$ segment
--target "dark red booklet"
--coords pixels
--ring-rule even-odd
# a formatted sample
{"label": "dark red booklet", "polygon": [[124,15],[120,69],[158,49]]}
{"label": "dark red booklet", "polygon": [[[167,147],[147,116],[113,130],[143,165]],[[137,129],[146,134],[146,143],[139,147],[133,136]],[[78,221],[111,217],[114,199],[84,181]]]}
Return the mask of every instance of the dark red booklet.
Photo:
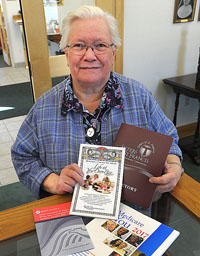
{"label": "dark red booklet", "polygon": [[126,200],[145,208],[149,208],[152,202],[156,187],[156,185],[149,182],[149,178],[153,176],[160,176],[164,168],[165,161],[172,143],[173,139],[171,136],[164,135],[156,132],[123,123],[120,128],[117,135],[113,145],[114,146],[126,147],[124,172],[122,194],[122,200]]}

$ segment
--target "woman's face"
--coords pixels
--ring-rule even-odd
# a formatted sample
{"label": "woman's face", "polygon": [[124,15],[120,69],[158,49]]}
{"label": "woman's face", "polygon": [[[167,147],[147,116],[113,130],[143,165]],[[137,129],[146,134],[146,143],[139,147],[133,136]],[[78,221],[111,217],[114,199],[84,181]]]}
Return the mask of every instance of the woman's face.
{"label": "woman's face", "polygon": [[135,243],[138,239],[138,237],[136,236],[131,236],[130,239],[130,243]]}
{"label": "woman's face", "polygon": [[126,233],[127,231],[127,229],[123,227],[121,228],[117,231],[118,236],[119,235],[122,235]]}
{"label": "woman's face", "polygon": [[128,245],[124,242],[123,242],[119,244],[118,248],[122,249],[126,247]]}
{"label": "woman's face", "polygon": [[122,242],[122,240],[118,240],[115,242],[115,246],[117,246],[121,244]]}
{"label": "woman's face", "polygon": [[[68,65],[70,69],[72,76],[73,85],[81,87],[88,86],[95,86],[103,89],[109,78],[114,62],[116,50],[110,47],[106,49],[105,53],[100,55],[96,55],[93,50],[89,47],[87,51],[81,56],[73,54],[72,50],[68,49],[65,53],[68,61]],[[89,46],[95,43],[99,43],[104,42],[110,44],[112,44],[110,32],[109,27],[106,21],[103,18],[98,17],[94,18],[76,19],[71,24],[67,45],[70,45],[74,43],[84,43]]]}

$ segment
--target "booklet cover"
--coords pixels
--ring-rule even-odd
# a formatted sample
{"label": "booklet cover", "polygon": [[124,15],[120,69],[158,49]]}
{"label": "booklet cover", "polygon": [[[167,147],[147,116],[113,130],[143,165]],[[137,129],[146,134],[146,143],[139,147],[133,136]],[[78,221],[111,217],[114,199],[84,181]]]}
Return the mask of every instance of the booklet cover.
{"label": "booklet cover", "polygon": [[156,186],[157,185],[149,183],[149,178],[153,176],[160,176],[164,168],[165,161],[172,143],[172,137],[165,135],[152,131],[123,123],[120,128],[114,142],[114,146],[126,147],[124,173],[122,195],[122,200],[126,200],[145,208],[149,208],[152,202]]}
{"label": "booklet cover", "polygon": [[77,216],[70,216],[69,213],[71,202],[67,203],[61,204],[34,209],[33,210],[33,214],[39,243],[42,256],[48,256],[46,255],[56,256],[73,255],[71,254],[87,251],[94,248],[91,240],[85,225],[81,217]]}
{"label": "booklet cover", "polygon": [[120,211],[117,219],[115,220],[108,219],[108,220],[97,218],[94,219],[86,225],[89,233],[93,242],[95,249],[89,251],[89,255],[98,256],[119,256],[123,255],[130,256],[162,256],[169,247],[180,234],[179,232],[137,211],[121,203],[120,207]]}
{"label": "booklet cover", "polygon": [[72,205],[70,210],[70,214],[77,215],[92,217],[111,218],[117,218],[119,211],[120,202],[121,196],[123,173],[124,164],[125,148],[119,147],[115,147],[101,146],[86,144],[81,144],[80,146],[79,159],[78,163],[80,167],[84,173],[84,186],[81,187],[78,183],[75,186],[74,191],[72,199]]}

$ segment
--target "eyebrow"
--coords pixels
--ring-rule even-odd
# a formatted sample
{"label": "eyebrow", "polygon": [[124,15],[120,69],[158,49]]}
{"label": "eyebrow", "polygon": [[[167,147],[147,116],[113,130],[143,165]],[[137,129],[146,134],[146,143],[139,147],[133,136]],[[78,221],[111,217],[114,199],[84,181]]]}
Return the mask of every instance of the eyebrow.
{"label": "eyebrow", "polygon": [[[78,39],[74,41],[74,43],[81,42],[81,43],[85,43],[86,45],[86,41],[82,39]],[[102,42],[106,42],[105,39],[96,39],[98,40],[94,40],[92,43]]]}

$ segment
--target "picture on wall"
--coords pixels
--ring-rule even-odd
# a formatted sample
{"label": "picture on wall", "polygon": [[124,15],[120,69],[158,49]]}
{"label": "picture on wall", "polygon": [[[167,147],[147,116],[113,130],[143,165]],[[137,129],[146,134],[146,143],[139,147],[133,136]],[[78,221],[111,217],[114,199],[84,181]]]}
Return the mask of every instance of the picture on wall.
{"label": "picture on wall", "polygon": [[173,23],[179,23],[193,21],[194,19],[195,10],[196,6],[196,0],[175,0],[174,17]]}
{"label": "picture on wall", "polygon": [[198,21],[200,21],[200,5],[199,7],[199,12],[198,17]]}
{"label": "picture on wall", "polygon": [[63,6],[63,0],[57,0],[57,5],[59,6]]}

